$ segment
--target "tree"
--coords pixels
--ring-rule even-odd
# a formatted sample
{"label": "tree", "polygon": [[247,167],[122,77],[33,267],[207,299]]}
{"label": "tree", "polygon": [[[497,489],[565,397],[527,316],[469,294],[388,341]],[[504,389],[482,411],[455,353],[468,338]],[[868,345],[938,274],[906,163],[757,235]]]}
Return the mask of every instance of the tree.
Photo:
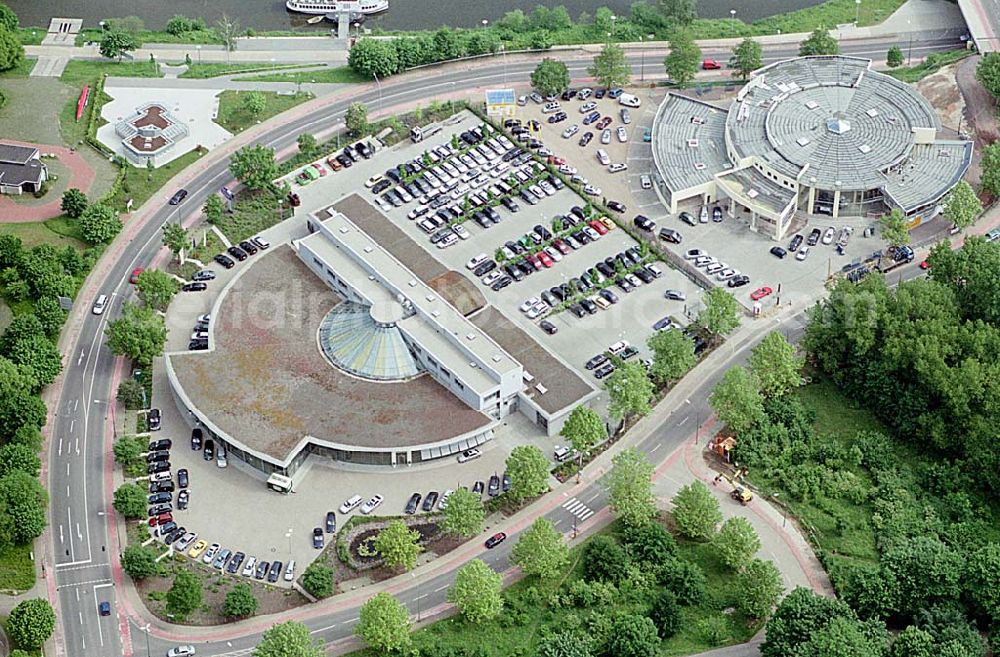
{"label": "tree", "polygon": [[935,657],[937,653],[934,638],[927,632],[913,625],[905,628],[892,643],[889,653],[890,657]]}
{"label": "tree", "polygon": [[549,462],[539,448],[532,445],[522,445],[514,448],[506,459],[505,464],[510,480],[510,489],[506,495],[515,501],[519,501],[540,495],[548,491]]}
{"label": "tree", "polygon": [[449,497],[447,506],[444,510],[441,526],[446,532],[460,536],[472,536],[481,531],[485,512],[480,497],[465,488],[459,488]]}
{"label": "tree", "polygon": [[[375,77],[384,78],[391,76],[399,70],[399,55],[391,40],[379,39],[367,37],[359,40],[349,51],[348,64],[358,75],[369,80]],[[448,56],[441,59],[448,59]]]}
{"label": "tree", "polygon": [[797,655],[797,648],[808,641],[812,634],[820,630],[836,618],[856,619],[854,613],[848,605],[841,600],[821,596],[806,588],[797,587],[782,600],[767,624],[766,639],[760,647],[761,657],[786,657],[790,655]]}
{"label": "tree", "polygon": [[723,522],[717,534],[713,537],[712,542],[715,551],[726,566],[734,570],[738,570],[753,559],[761,545],[760,541],[752,525],[743,517],[732,517]]}
{"label": "tree", "polygon": [[826,625],[811,635],[795,654],[804,657],[883,657],[888,643],[888,636],[883,626],[875,633],[869,625],[850,618],[834,618]]}
{"label": "tree", "polygon": [[627,528],[624,533],[624,539],[629,549],[629,553],[633,561],[657,569],[663,564],[675,557],[677,550],[677,543],[671,534],[659,522],[650,522],[640,526]]}
{"label": "tree", "polygon": [[24,47],[21,43],[16,33],[8,30],[0,29],[0,71],[9,70],[17,67],[24,61]]}
{"label": "tree", "polygon": [[599,54],[594,57],[593,65],[588,68],[588,73],[602,86],[609,88],[625,86],[629,83],[631,69],[625,57],[624,50],[620,45],[613,43],[606,43]]}
{"label": "tree", "polygon": [[84,238],[89,244],[96,245],[110,242],[121,230],[121,222],[116,211],[111,207],[102,203],[95,203],[86,208],[79,218],[79,224]]}
{"label": "tree", "polygon": [[39,456],[31,447],[22,444],[10,443],[0,447],[0,477],[16,471],[25,473],[36,478],[40,473],[41,463]]}
{"label": "tree", "polygon": [[705,306],[699,313],[697,323],[714,335],[727,335],[739,326],[739,317],[740,311],[738,302],[732,294],[719,287],[713,287],[704,296]]}
{"label": "tree", "polygon": [[737,366],[729,369],[715,386],[709,400],[720,421],[736,434],[743,434],[764,421],[763,400],[753,376],[743,367]]}
{"label": "tree", "polygon": [[542,657],[592,657],[591,640],[580,633],[567,630],[548,635],[539,642],[537,656]]}
{"label": "tree", "polygon": [[989,52],[984,55],[977,66],[976,73],[976,80],[991,94],[1000,101],[1000,53],[994,52]]}
{"label": "tree", "polygon": [[607,388],[610,400],[608,410],[613,417],[622,418],[631,415],[645,416],[650,410],[650,401],[654,392],[653,384],[642,364],[636,361],[622,363],[607,380]]}
{"label": "tree", "polygon": [[165,310],[174,296],[180,289],[180,283],[171,275],[161,270],[147,269],[139,274],[136,281],[136,288],[140,299],[149,306],[158,310]]}
{"label": "tree", "polygon": [[544,58],[536,67],[531,75],[532,87],[544,96],[558,95],[568,88],[570,80],[567,66],[563,62],[549,58]]}
{"label": "tree", "polygon": [[61,201],[61,210],[70,217],[76,219],[80,217],[86,209],[88,205],[88,200],[85,194],[77,188],[70,188],[63,193]]}
{"label": "tree", "polygon": [[257,118],[266,109],[267,101],[266,97],[262,92],[254,91],[249,91],[244,94],[242,102],[242,108],[253,118]]}
{"label": "tree", "polygon": [[733,49],[733,53],[729,63],[730,68],[743,79],[749,78],[750,74],[763,66],[763,56],[761,44],[750,37],[746,37],[738,44]]}
{"label": "tree", "polygon": [[12,609],[7,620],[7,631],[14,644],[29,650],[38,650],[53,633],[56,619],[54,611],[47,600],[40,598],[33,598],[21,602]]}
{"label": "tree", "polygon": [[127,356],[147,370],[154,358],[162,354],[167,335],[164,319],[152,309],[126,302],[123,306],[122,316],[108,323],[105,332],[109,348],[117,355]]}
{"label": "tree", "polygon": [[135,37],[146,29],[143,19],[133,15],[110,20],[113,29],[120,30]]}
{"label": "tree", "polygon": [[159,567],[156,561],[156,554],[148,548],[138,544],[134,544],[126,547],[122,554],[121,563],[122,567],[129,576],[134,580],[139,580],[154,576],[159,573]]}
{"label": "tree", "polygon": [[582,560],[584,577],[588,581],[601,581],[615,583],[628,576],[628,557],[623,549],[612,537],[602,534],[595,537],[586,543]]}
{"label": "tree", "polygon": [[321,640],[313,638],[307,626],[300,622],[290,621],[275,625],[264,632],[260,642],[253,651],[253,657],[324,657],[325,651]]}
{"label": "tree", "polygon": [[479,558],[470,561],[457,571],[454,582],[447,592],[447,599],[456,606],[469,622],[478,623],[494,619],[501,613],[503,606],[503,599],[501,595],[502,577]]}
{"label": "tree", "polygon": [[[216,194],[212,194],[207,197],[202,209],[206,219],[211,224],[216,225],[220,223],[226,211],[226,206],[221,197]],[[269,184],[272,178],[268,178],[268,182],[264,184]],[[166,224],[169,226],[174,224]]]}
{"label": "tree", "polygon": [[45,424],[47,412],[45,404],[33,391],[34,382],[23,374],[14,363],[0,355],[0,439],[8,440],[24,428],[29,432],[37,434],[37,430]]}
{"label": "tree", "polygon": [[995,198],[1000,197],[1000,140],[982,148],[981,168],[982,172],[981,177],[981,183],[982,189]]}
{"label": "tree", "polygon": [[[230,163],[230,172],[249,188],[261,190],[270,188],[274,179],[278,177],[279,172],[275,157],[274,150],[261,144],[257,144],[239,149],[232,157]],[[211,201],[206,201],[206,205]]]}
{"label": "tree", "polygon": [[669,639],[681,629],[683,622],[680,608],[675,594],[668,590],[663,590],[658,593],[651,606],[648,616],[653,622],[659,637],[663,640]]}
{"label": "tree", "polygon": [[881,560],[883,572],[890,577],[896,593],[895,609],[904,614],[913,614],[941,602],[952,602],[961,594],[964,555],[934,535],[920,535],[895,541],[884,553]]}
{"label": "tree", "polygon": [[139,45],[133,36],[123,31],[113,29],[105,32],[99,43],[99,51],[102,56],[111,59],[116,59],[120,62],[126,53],[136,50]]}
{"label": "tree", "polygon": [[660,641],[656,627],[651,619],[645,616],[631,615],[621,615],[616,618],[612,625],[608,642],[608,654],[618,657],[654,657],[657,653],[660,645]]}
{"label": "tree", "polygon": [[568,547],[564,544],[562,536],[546,518],[539,517],[528,529],[524,530],[511,552],[511,561],[520,567],[525,574],[545,579],[552,579],[560,575],[569,561]]}
{"label": "tree", "polygon": [[227,64],[230,60],[230,53],[236,50],[238,45],[238,39],[241,31],[238,22],[228,17],[224,12],[216,24],[215,33],[218,39],[222,42],[227,54]]}
{"label": "tree", "polygon": [[411,531],[402,520],[392,520],[386,528],[379,532],[374,541],[374,547],[381,556],[385,565],[391,568],[402,566],[405,571],[411,570],[416,564],[417,557],[423,550],[419,543],[420,533],[416,531]]}
{"label": "tree", "polygon": [[380,592],[369,599],[360,609],[360,619],[355,628],[355,634],[377,651],[385,652],[396,651],[408,645],[410,641],[409,635],[410,625],[409,614],[405,606],[388,593]]}
{"label": "tree", "polygon": [[888,50],[886,59],[886,63],[889,68],[896,68],[903,65],[904,61],[904,56],[900,47],[896,45],[892,45]]}
{"label": "tree", "polygon": [[317,151],[318,145],[315,136],[310,133],[300,133],[297,138],[297,145],[300,153],[307,155],[313,154]]}
{"label": "tree", "polygon": [[658,0],[657,6],[662,16],[670,23],[683,25],[687,25],[693,22],[697,16],[696,4],[696,0]]}
{"label": "tree", "polygon": [[17,32],[19,25],[19,20],[15,12],[5,5],[0,3],[0,29],[4,28],[10,32]]}
{"label": "tree", "polygon": [[318,561],[315,561],[307,567],[303,574],[302,581],[303,588],[312,596],[320,599],[328,597],[333,594],[334,590],[333,573],[332,569],[327,565]]}
{"label": "tree", "polygon": [[653,494],[651,478],[654,470],[653,466],[644,454],[635,448],[629,448],[616,455],[612,460],[612,467],[606,477],[605,485],[609,498],[609,505],[611,509],[626,528],[636,528],[648,523],[657,514],[655,498]]}
{"label": "tree", "polygon": [[779,397],[799,386],[801,377],[800,372],[805,360],[796,356],[795,349],[779,331],[771,331],[752,350],[748,363],[751,375],[756,382],[761,395],[765,397]]}
{"label": "tree", "polygon": [[[981,202],[969,183],[961,179],[952,190],[944,202],[944,216],[955,224],[958,228],[963,229],[971,225],[984,209]],[[988,53],[992,55],[997,53]]]}
{"label": "tree", "polygon": [[62,326],[65,322],[67,314],[62,308],[57,298],[50,296],[38,298],[35,303],[34,314],[38,319],[41,325],[45,336],[51,339],[56,339]]}
{"label": "tree", "polygon": [[714,534],[718,523],[722,521],[722,515],[718,501],[705,484],[697,480],[682,487],[672,500],[674,507],[671,514],[681,533],[688,537],[701,540],[710,540]]}
{"label": "tree", "polygon": [[[38,320],[32,315],[20,317],[31,317],[37,327],[36,333],[21,336],[15,340],[7,340],[5,334],[4,341],[3,355],[17,366],[24,378],[30,381],[32,390],[38,390],[52,383],[62,370],[62,363],[61,356],[55,345],[44,333]],[[8,328],[8,334],[14,325]]]}
{"label": "tree", "polygon": [[133,378],[128,378],[122,380],[119,386],[116,397],[127,409],[134,410],[139,409],[143,407],[144,391],[143,385],[138,381]]}
{"label": "tree", "polygon": [[6,506],[7,513],[14,523],[12,537],[16,544],[25,546],[40,535],[46,526],[46,507],[48,496],[37,477],[25,472],[14,470],[0,478],[0,507]]}
{"label": "tree", "polygon": [[559,434],[568,440],[573,448],[583,455],[591,450],[602,441],[607,438],[607,432],[603,421],[598,413],[589,407],[581,405],[575,408],[565,422]]}
{"label": "tree", "polygon": [[[163,245],[167,247],[175,257],[178,257],[181,250],[185,248],[189,242],[188,233],[180,223],[168,222],[163,225],[162,230],[163,232],[161,237]],[[208,198],[218,198],[214,194]]]}
{"label": "tree", "polygon": [[686,87],[693,81],[697,73],[701,59],[701,50],[695,42],[692,33],[686,29],[676,29],[669,36],[669,53],[664,60],[664,65],[667,75],[680,87]]}
{"label": "tree", "polygon": [[994,623],[1000,622],[1000,544],[994,543],[988,543],[976,551],[966,564],[965,577],[965,590],[980,613],[991,618]]}
{"label": "tree", "polygon": [[168,614],[182,621],[189,614],[200,607],[202,603],[202,587],[201,580],[196,576],[185,570],[179,570],[175,576],[171,587],[166,594],[166,609]]}
{"label": "tree", "polygon": [[146,513],[146,504],[147,500],[145,491],[137,485],[133,483],[124,483],[117,488],[114,493],[113,507],[127,519],[135,519],[144,517]]}
{"label": "tree", "polygon": [[910,239],[906,218],[900,209],[895,208],[889,213],[883,215],[880,219],[880,230],[882,237],[890,247],[896,247],[908,244]]}
{"label": "tree", "polygon": [[366,105],[362,103],[351,103],[348,107],[345,113],[345,125],[349,132],[356,136],[360,136],[364,134],[368,131],[368,114]]}
{"label": "tree", "polygon": [[799,56],[810,56],[833,55],[839,54],[839,46],[835,38],[831,36],[827,30],[821,27],[817,27],[805,40],[800,43],[799,52]]}
{"label": "tree", "polygon": [[226,593],[223,606],[223,614],[229,618],[246,618],[256,614],[258,607],[258,601],[248,583],[240,582]]}
{"label": "tree", "polygon": [[680,378],[696,365],[697,359],[694,352],[694,341],[682,332],[677,330],[669,330],[654,332],[648,339],[647,344],[653,355],[653,363],[650,373],[655,380],[662,385]]}

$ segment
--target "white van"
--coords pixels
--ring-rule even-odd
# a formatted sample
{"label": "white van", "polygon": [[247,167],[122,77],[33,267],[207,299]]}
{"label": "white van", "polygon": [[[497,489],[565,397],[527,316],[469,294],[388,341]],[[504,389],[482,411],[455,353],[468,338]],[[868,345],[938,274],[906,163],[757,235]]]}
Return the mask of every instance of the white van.
{"label": "white van", "polygon": [[635,108],[639,108],[641,103],[640,98],[634,95],[628,94],[622,94],[618,100],[619,104],[626,107]]}
{"label": "white van", "polygon": [[352,511],[358,507],[362,502],[362,497],[359,495],[354,495],[343,503],[338,510],[342,514],[346,514]]}
{"label": "white van", "polygon": [[598,160],[602,166],[606,166],[610,164],[610,158],[607,152],[603,149],[598,149],[596,152],[596,156]]}
{"label": "white van", "polygon": [[102,315],[107,305],[108,297],[107,295],[101,294],[93,305],[92,312],[95,315]]}
{"label": "white van", "polygon": [[294,577],[295,565],[295,560],[293,559],[288,561],[284,575],[284,581],[289,582],[293,581]]}
{"label": "white van", "polygon": [[576,450],[563,446],[557,446],[554,451],[554,457],[557,462],[561,463],[566,461],[576,455]]}

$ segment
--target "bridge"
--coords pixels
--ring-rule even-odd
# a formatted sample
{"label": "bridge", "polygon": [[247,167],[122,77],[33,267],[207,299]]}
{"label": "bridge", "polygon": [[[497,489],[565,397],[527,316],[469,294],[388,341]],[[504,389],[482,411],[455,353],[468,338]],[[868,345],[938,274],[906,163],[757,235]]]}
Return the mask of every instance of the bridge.
{"label": "bridge", "polygon": [[1000,51],[1000,0],[958,0],[958,4],[969,28],[969,33],[979,52],[984,53]]}

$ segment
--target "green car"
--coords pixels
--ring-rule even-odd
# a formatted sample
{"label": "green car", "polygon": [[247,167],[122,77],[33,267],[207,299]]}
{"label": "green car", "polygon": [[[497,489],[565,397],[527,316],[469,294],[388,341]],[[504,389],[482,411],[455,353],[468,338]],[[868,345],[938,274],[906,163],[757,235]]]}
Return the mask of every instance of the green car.
{"label": "green car", "polygon": [[643,142],[647,143],[651,142],[651,129],[647,128],[645,128],[643,134]]}
{"label": "green car", "polygon": [[311,166],[307,166],[296,178],[296,182],[301,185],[305,185],[319,178],[320,174]]}

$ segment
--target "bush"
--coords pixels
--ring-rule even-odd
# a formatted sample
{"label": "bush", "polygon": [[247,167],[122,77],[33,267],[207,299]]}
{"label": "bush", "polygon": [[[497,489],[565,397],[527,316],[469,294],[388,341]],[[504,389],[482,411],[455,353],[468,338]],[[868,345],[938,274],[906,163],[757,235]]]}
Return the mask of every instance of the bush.
{"label": "bush", "polygon": [[628,565],[628,558],[621,546],[611,537],[600,535],[589,541],[586,545],[583,560],[584,577],[589,581],[619,582],[627,573]]}
{"label": "bush", "polygon": [[333,573],[331,567],[317,561],[309,565],[305,571],[302,578],[302,586],[309,594],[316,598],[325,598],[331,596],[334,590]]}
{"label": "bush", "polygon": [[664,640],[672,637],[681,629],[682,621],[681,611],[675,594],[668,590],[660,592],[654,600],[648,615],[656,627],[659,637]]}
{"label": "bush", "polygon": [[683,605],[698,605],[704,598],[707,587],[707,582],[704,572],[696,565],[678,558],[673,558],[665,563],[662,568],[659,581],[668,590],[675,594],[679,603]]}

